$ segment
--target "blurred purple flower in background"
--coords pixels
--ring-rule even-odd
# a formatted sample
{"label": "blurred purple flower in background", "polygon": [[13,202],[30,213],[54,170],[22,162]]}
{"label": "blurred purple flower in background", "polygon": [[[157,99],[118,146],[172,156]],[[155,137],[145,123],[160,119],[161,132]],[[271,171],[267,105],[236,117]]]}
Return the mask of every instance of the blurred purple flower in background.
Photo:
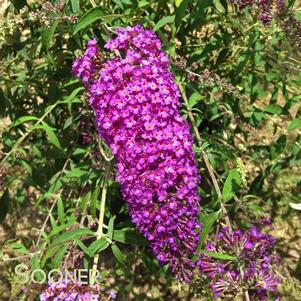
{"label": "blurred purple flower in background", "polygon": [[[269,292],[277,292],[280,281],[274,271],[274,267],[280,263],[280,258],[278,254],[274,252],[275,238],[262,232],[258,227],[254,226],[245,231],[238,230],[232,232],[227,228],[222,228],[212,241],[205,246],[206,253],[202,254],[197,263],[201,272],[208,276],[210,280],[210,286],[216,298],[220,297],[225,298],[229,297],[232,298],[238,294],[243,293],[247,291],[250,296],[251,300],[258,300],[262,301],[267,300]],[[214,258],[210,252],[226,254],[232,256],[233,260],[229,258],[225,260]]]}
{"label": "blurred purple flower in background", "polygon": [[50,281],[48,287],[41,293],[40,297],[40,301],[75,301],[73,300],[82,301],[97,301],[101,300],[100,297],[100,285],[96,284],[92,285],[82,284],[77,281],[73,282],[73,280],[69,279],[63,279],[63,281],[56,282]]}

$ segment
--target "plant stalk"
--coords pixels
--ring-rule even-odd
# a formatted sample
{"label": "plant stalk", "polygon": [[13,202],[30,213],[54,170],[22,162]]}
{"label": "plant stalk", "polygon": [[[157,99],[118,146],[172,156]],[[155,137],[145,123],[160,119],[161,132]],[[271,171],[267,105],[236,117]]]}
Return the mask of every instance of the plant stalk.
{"label": "plant stalk", "polygon": [[[100,208],[99,213],[99,217],[97,233],[96,239],[99,240],[103,235],[104,217],[105,211],[105,207],[107,191],[107,186],[108,182],[107,177],[105,174],[101,198]],[[97,269],[97,267],[99,259],[99,253],[95,255],[93,262],[93,271]]]}
{"label": "plant stalk", "polygon": [[[230,231],[232,231],[232,228],[230,220],[226,209],[223,203],[222,202],[222,195],[221,190],[219,186],[211,164],[205,151],[203,149],[202,152],[202,156],[207,169],[209,173],[210,177],[215,189],[220,205],[222,212],[223,212],[226,224]],[[201,137],[197,127],[195,119],[192,112],[189,108],[189,103],[186,95],[185,90],[182,84],[179,84],[180,89],[185,103],[187,105],[188,111],[188,115],[195,134],[198,146],[201,147],[202,143],[201,142]]]}

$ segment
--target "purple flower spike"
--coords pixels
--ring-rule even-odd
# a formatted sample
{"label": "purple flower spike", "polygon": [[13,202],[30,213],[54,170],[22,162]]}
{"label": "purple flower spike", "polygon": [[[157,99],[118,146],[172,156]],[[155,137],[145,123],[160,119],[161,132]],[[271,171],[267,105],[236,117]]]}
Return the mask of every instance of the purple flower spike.
{"label": "purple flower spike", "polygon": [[258,228],[254,226],[246,231],[230,231],[229,228],[223,228],[210,243],[206,245],[205,249],[207,252],[224,253],[232,256],[236,258],[235,260],[220,260],[213,258],[206,254],[202,254],[197,263],[200,269],[201,273],[207,275],[210,280],[210,286],[215,298],[225,298],[225,300],[232,300],[236,296],[242,292],[248,292],[251,300],[258,301],[274,300],[269,298],[269,292],[277,293],[280,282],[279,278],[275,275],[275,266],[280,264],[279,255],[273,251],[275,240],[272,236],[265,234]]}
{"label": "purple flower spike", "polygon": [[112,51],[118,50],[122,55],[109,60],[102,64],[98,60],[99,55],[94,39],[89,43],[84,56],[77,59],[73,65],[73,73],[78,77],[82,78],[88,90],[89,100],[95,114],[98,133],[110,147],[117,161],[117,175],[122,191],[123,197],[127,201],[131,218],[142,234],[150,241],[152,250],[162,264],[168,263],[178,279],[188,281],[191,276],[191,271],[194,266],[192,259],[199,241],[200,224],[197,219],[199,212],[199,197],[197,193],[197,186],[200,179],[198,172],[197,163],[192,149],[193,141],[188,122],[180,115],[180,93],[172,75],[168,58],[161,48],[161,42],[153,31],[144,29],[141,25],[133,27],[128,27],[117,30],[117,37],[109,40],[105,46]]}
{"label": "purple flower spike", "polygon": [[48,287],[41,293],[40,297],[40,301],[71,301],[75,300],[80,301],[98,301],[102,300],[100,296],[101,288],[99,284],[90,285],[86,284],[82,284],[82,283],[78,281],[74,281],[69,278],[64,277],[63,281],[55,282],[50,281]]}

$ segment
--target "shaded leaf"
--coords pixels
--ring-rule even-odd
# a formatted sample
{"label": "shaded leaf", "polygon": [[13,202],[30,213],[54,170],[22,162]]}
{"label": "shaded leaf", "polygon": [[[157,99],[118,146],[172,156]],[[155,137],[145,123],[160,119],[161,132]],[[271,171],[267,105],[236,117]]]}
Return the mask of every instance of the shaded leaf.
{"label": "shaded leaf", "polygon": [[74,34],[78,33],[81,30],[89,26],[89,25],[102,18],[105,14],[102,8],[98,6],[99,7],[95,7],[86,12],[78,21],[74,29]]}
{"label": "shaded leaf", "polygon": [[239,171],[236,169],[232,169],[234,170],[230,170],[223,187],[222,194],[222,200],[225,202],[229,201],[230,199],[234,197],[235,193],[233,191],[233,183],[235,183],[239,185],[241,185],[241,177]]}
{"label": "shaded leaf", "polygon": [[173,16],[168,16],[164,17],[156,23],[153,29],[155,31],[156,31],[167,24],[172,23],[174,22],[175,18],[174,14]]}
{"label": "shaded leaf", "polygon": [[206,240],[206,239],[212,228],[212,227],[218,218],[219,216],[219,212],[213,212],[203,217],[202,222],[202,229],[199,242],[199,246],[203,245],[203,244]]}
{"label": "shaded leaf", "polygon": [[89,254],[90,252],[91,257],[94,256],[95,253],[100,252],[106,249],[109,245],[109,243],[107,239],[103,237],[93,242],[88,248]]}
{"label": "shaded leaf", "polygon": [[62,243],[84,236],[94,236],[95,234],[95,233],[87,228],[83,228],[79,229],[75,229],[68,232],[66,232],[61,235],[54,240],[51,245],[54,245]]}
{"label": "shaded leaf", "polygon": [[95,217],[96,217],[96,204],[98,200],[100,189],[99,185],[93,192],[91,197],[90,204],[90,211],[92,216]]}
{"label": "shaded leaf", "polygon": [[80,208],[81,212],[84,212],[85,208],[86,210],[87,204],[89,201],[91,197],[91,193],[90,191],[87,193],[81,198],[80,203]]}
{"label": "shaded leaf", "polygon": [[113,236],[114,228],[114,223],[116,216],[114,216],[110,218],[108,226],[108,230],[107,234],[110,240],[112,240]]}
{"label": "shaded leaf", "polygon": [[47,135],[50,142],[56,147],[61,150],[63,150],[58,138],[57,137],[54,131],[50,126],[45,123],[42,124],[44,125],[35,125],[30,129],[33,130],[41,129],[45,131]]}
{"label": "shaded leaf", "polygon": [[113,244],[111,247],[113,253],[115,257],[120,264],[125,265],[126,263],[126,259],[125,257],[120,250],[116,245],[117,244]]}
{"label": "shaded leaf", "polygon": [[17,126],[23,123],[25,123],[29,121],[38,121],[36,120],[40,119],[35,116],[23,116],[14,121],[12,125],[10,126],[13,127]]}
{"label": "shaded leaf", "polygon": [[301,119],[299,118],[297,118],[293,120],[289,125],[288,130],[291,131],[297,129],[301,129]]}
{"label": "shaded leaf", "polygon": [[49,29],[45,29],[42,35],[42,43],[46,50],[48,51],[51,45],[55,31],[58,25],[58,20],[54,21]]}
{"label": "shaded leaf", "polygon": [[120,230],[115,230],[113,234],[113,239],[119,242],[129,244],[148,245],[148,242],[145,237],[138,233],[134,230],[127,228]]}
{"label": "shaded leaf", "polygon": [[60,224],[64,224],[65,220],[64,207],[61,197],[58,197],[57,206],[58,215],[60,223]]}
{"label": "shaded leaf", "polygon": [[282,111],[282,107],[276,104],[269,104],[271,105],[267,105],[264,107],[264,111],[268,113],[270,113],[276,115],[280,115]]}

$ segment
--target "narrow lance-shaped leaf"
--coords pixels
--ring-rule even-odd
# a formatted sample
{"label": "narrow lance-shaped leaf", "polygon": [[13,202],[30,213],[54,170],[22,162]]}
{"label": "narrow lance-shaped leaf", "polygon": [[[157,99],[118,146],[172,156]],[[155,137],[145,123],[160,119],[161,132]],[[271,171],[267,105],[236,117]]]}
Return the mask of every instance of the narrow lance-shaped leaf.
{"label": "narrow lance-shaped leaf", "polygon": [[115,243],[111,247],[113,253],[115,257],[120,264],[125,265],[126,263],[126,259],[125,257]]}
{"label": "narrow lance-shaped leaf", "polygon": [[223,187],[222,196],[222,200],[225,202],[229,201],[230,199],[234,197],[235,193],[233,191],[233,183],[235,183],[239,185],[241,185],[241,177],[239,171],[236,169],[232,169],[234,170],[230,170]]}
{"label": "narrow lance-shaped leaf", "polygon": [[205,216],[202,220],[202,229],[199,242],[199,246],[202,246],[206,239],[212,228],[212,227],[218,218],[219,216],[219,212],[214,212]]}
{"label": "narrow lance-shaped leaf", "polygon": [[167,16],[163,18],[159,21],[156,24],[153,29],[155,31],[156,31],[167,24],[172,23],[174,22],[175,18],[174,14],[173,16]]}
{"label": "narrow lance-shaped leaf", "polygon": [[64,207],[61,197],[58,197],[57,206],[58,215],[60,223],[60,224],[64,224],[65,220]]}
{"label": "narrow lance-shaped leaf", "polygon": [[78,33],[81,30],[89,26],[89,25],[102,18],[105,14],[102,8],[100,7],[94,7],[88,11],[78,20],[77,24],[74,29],[74,34]]}
{"label": "narrow lance-shaped leaf", "polygon": [[103,237],[93,242],[88,248],[89,254],[90,252],[91,257],[95,255],[94,254],[98,252],[98,253],[106,249],[109,245],[109,243],[107,239]]}

